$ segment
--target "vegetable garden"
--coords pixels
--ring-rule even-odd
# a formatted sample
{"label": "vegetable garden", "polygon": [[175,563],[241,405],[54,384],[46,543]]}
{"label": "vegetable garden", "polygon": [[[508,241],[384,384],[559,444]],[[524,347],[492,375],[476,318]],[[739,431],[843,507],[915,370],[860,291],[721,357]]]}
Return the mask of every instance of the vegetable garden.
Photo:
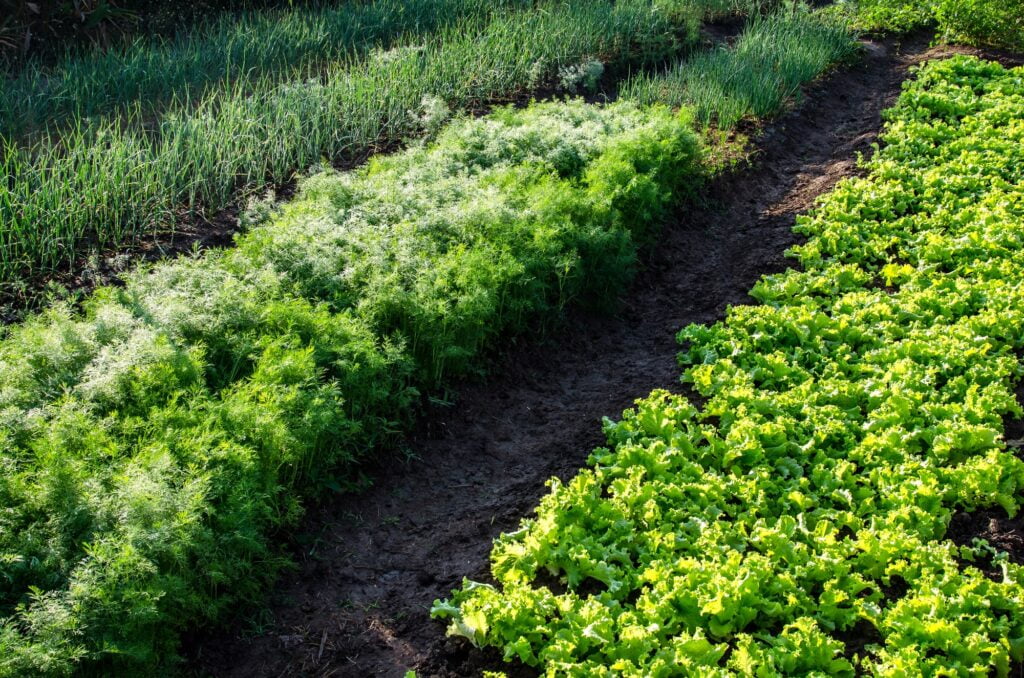
{"label": "vegetable garden", "polygon": [[[0,278],[24,311],[0,341],[0,675],[146,675],[203,671],[203,660],[182,660],[182,644],[262,607],[311,526],[304,510],[364,492],[380,461],[396,455],[443,401],[470,382],[487,384],[508,345],[538,332],[558,339],[573,308],[605,318],[628,302],[629,287],[663,237],[718,182],[743,173],[760,135],[829,70],[858,68],[857,31],[934,27],[941,38],[1016,49],[1011,17],[997,9],[957,14],[940,2],[907,7],[868,0],[815,9],[800,3],[715,0],[589,2],[373,1],[227,14],[168,39],[127,42],[96,58],[88,52],[19,65],[1,95]],[[879,149],[797,223],[792,269],[764,276],[750,292],[759,304],[732,306],[718,324],[691,324],[679,333],[685,393],[659,389],[603,428],[607,441],[572,478],[554,479],[533,515],[494,542],[487,582],[467,580],[431,609],[463,647],[492,647],[516,669],[548,675],[1010,675],[1024,660],[1024,562],[983,540],[952,542],[947,533],[954,516],[995,509],[1015,517],[1024,499],[1024,462],[1004,438],[1004,417],[1019,416],[1024,200],[1024,69],[958,55],[917,69],[887,115]],[[227,210],[240,213],[234,245],[135,265],[117,283],[46,298],[46,276],[83,276],[83,259],[172,235],[183,219],[208,219]],[[701,26],[724,17],[743,26],[723,41]],[[262,191],[295,183],[295,194],[283,202]],[[423,608],[417,625],[442,633]],[[313,664],[319,667],[329,636],[325,629]],[[414,657],[403,668],[430,670]]]}

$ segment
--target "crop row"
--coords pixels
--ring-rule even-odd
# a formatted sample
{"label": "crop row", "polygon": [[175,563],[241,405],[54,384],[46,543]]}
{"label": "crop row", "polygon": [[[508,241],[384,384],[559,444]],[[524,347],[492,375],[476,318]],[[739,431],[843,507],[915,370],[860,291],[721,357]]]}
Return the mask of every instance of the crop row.
{"label": "crop row", "polygon": [[684,379],[704,400],[699,408],[683,396],[658,391],[604,427],[610,446],[593,451],[588,467],[567,483],[551,480],[551,491],[520,530],[497,539],[491,557],[495,585],[469,582],[433,608],[435,616],[451,619],[450,632],[503,650],[505,657],[543,668],[548,676],[790,675],[1005,676],[1024,658],[1024,566],[981,540],[958,545],[945,537],[953,513],[995,508],[1014,515],[1024,502],[1024,463],[1003,443],[1003,416],[1023,414],[1012,390],[1023,372],[1018,354],[1024,342],[1024,72],[962,56],[924,66],[889,113],[881,150],[863,166],[867,176],[843,181],[796,229],[809,239],[791,251],[803,268],[763,278],[751,292],[760,305],[733,307],[719,325],[686,327],[680,334]]}
{"label": "crop row", "polygon": [[576,3],[545,0],[527,11],[496,14],[483,25],[475,16],[414,40],[394,40],[391,48],[372,51],[363,59],[330,64],[318,78],[215,90],[198,102],[168,109],[153,122],[138,104],[125,116],[78,121],[25,150],[9,140],[0,153],[0,171],[8,178],[0,186],[0,284],[16,285],[32,274],[71,264],[81,256],[83,247],[102,248],[124,244],[141,235],[171,228],[182,209],[217,210],[230,203],[238,190],[288,180],[295,171],[323,161],[354,157],[381,145],[435,130],[450,108],[462,109],[556,83],[571,91],[592,82],[605,66],[620,68],[665,59],[678,47],[680,25],[684,40],[693,39],[691,13],[675,1],[635,0]]}
{"label": "crop row", "polygon": [[166,670],[180,628],[216,618],[240,599],[256,599],[282,563],[272,532],[298,518],[302,497],[341,487],[354,463],[405,426],[419,390],[473,369],[481,352],[575,299],[603,302],[629,278],[638,244],[650,238],[668,204],[695,184],[701,171],[699,144],[690,121],[663,108],[640,109],[626,103],[602,108],[578,102],[500,110],[485,118],[454,122],[435,143],[374,160],[358,173],[322,173],[303,183],[301,198],[280,208],[238,241],[238,248],[165,263],[134,274],[123,288],[100,290],[80,318],[59,306],[9,333],[0,352],[0,675],[63,674],[75,669],[124,673]]}
{"label": "crop row", "polygon": [[[255,91],[288,81],[301,81],[320,76],[327,63],[355,61],[373,48],[388,47],[394,41],[420,40],[455,24],[482,26],[499,14],[514,14],[534,7],[534,0],[360,0],[340,4],[325,3],[259,11],[225,12],[209,23],[188,27],[169,39],[141,39],[104,51],[71,52],[53,64],[30,61],[0,87],[0,137],[16,140],[66,120],[108,114],[127,106],[135,106],[148,117],[167,106],[201,100],[213,91]],[[742,15],[776,3],[772,0],[663,0],[659,5],[674,12],[684,31],[704,16]]]}
{"label": "crop row", "polygon": [[722,129],[730,129],[745,118],[762,118],[774,113],[786,102],[799,94],[801,86],[816,77],[830,66],[850,56],[855,47],[846,24],[796,6],[793,11],[780,11],[753,16],[735,44],[700,53],[678,62],[666,72],[654,74],[642,73],[625,82],[619,96],[642,103],[658,102],[674,106],[691,106],[702,124],[713,124]]}
{"label": "crop row", "polygon": [[849,17],[858,27],[869,30],[905,32],[917,29],[935,28],[943,40],[1020,50],[1024,49],[1024,17],[1019,3],[1002,0],[845,0],[834,5],[832,11]]}
{"label": "crop row", "polygon": [[17,142],[31,131],[48,128],[65,120],[104,115],[129,105],[139,105],[143,114],[150,115],[171,103],[202,99],[210,92],[230,86],[229,90],[251,91],[291,80],[303,81],[317,76],[325,64],[353,59],[375,47],[387,46],[396,39],[421,39],[451,24],[486,23],[493,15],[529,9],[533,4],[530,0],[373,0],[318,7],[290,7],[286,9],[224,13],[207,25],[192,26],[168,40],[139,38],[130,44],[101,52],[71,53],[52,66],[30,61],[0,88],[0,135]]}

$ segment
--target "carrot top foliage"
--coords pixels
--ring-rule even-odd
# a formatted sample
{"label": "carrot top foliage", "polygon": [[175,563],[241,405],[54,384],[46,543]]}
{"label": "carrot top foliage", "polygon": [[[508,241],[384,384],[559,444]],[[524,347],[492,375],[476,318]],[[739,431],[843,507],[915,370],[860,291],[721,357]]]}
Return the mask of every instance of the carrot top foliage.
{"label": "carrot top foliage", "polygon": [[99,290],[80,315],[58,306],[9,331],[0,351],[0,675],[107,673],[152,675],[173,665],[178,631],[203,621],[217,621],[238,601],[255,600],[284,562],[274,534],[300,517],[302,498],[345,486],[359,460],[388,443],[415,410],[417,392],[478,368],[481,356],[510,334],[551,318],[570,300],[604,303],[630,278],[638,247],[651,238],[670,203],[697,183],[701,168],[699,143],[687,116],[625,103],[600,108],[579,101],[500,110],[485,118],[455,121],[434,141],[345,174],[323,173],[304,181],[299,200],[263,213],[234,249],[166,262],[134,273],[123,288]]}

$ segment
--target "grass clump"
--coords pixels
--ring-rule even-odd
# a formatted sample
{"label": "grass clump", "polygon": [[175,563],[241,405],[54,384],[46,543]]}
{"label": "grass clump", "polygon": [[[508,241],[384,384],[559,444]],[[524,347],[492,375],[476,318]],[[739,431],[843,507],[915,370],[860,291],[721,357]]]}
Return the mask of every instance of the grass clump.
{"label": "grass clump", "polygon": [[233,249],[167,262],[133,273],[122,288],[99,290],[78,315],[58,306],[11,330],[0,344],[0,663],[0,675],[93,673],[153,675],[173,668],[178,634],[186,627],[218,621],[239,602],[255,600],[284,563],[275,535],[301,515],[302,500],[328,490],[343,490],[369,452],[383,448],[407,424],[422,391],[480,368],[481,356],[511,335],[552,317],[572,299],[603,304],[629,279],[638,247],[652,237],[670,202],[693,186],[700,173],[700,148],[690,120],[661,107],[641,108],[625,102],[601,109],[576,102],[497,110],[492,116],[453,122],[436,140],[349,173],[322,173],[303,182],[299,199],[276,210],[253,210],[257,223]]}
{"label": "grass clump", "polygon": [[663,74],[641,74],[629,80],[622,89],[621,96],[647,103],[660,102],[675,106],[690,106],[695,110],[697,119],[705,125],[714,124],[723,129],[733,128],[743,119],[764,117],[779,111],[784,103],[799,93],[800,86],[815,78],[831,65],[851,55],[855,49],[853,37],[842,24],[826,19],[802,5],[792,5],[764,16],[755,14],[733,47],[723,46],[679,62]]}

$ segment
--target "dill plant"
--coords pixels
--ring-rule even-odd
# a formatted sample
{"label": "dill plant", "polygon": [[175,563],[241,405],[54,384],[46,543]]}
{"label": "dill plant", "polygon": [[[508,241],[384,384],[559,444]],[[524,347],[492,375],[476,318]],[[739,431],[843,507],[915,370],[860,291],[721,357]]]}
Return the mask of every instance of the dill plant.
{"label": "dill plant", "polygon": [[252,229],[233,247],[134,270],[123,287],[98,290],[78,314],[58,305],[9,330],[0,348],[0,675],[83,672],[150,675],[173,668],[178,634],[187,627],[220,621],[239,604],[257,600],[284,563],[276,536],[300,517],[304,499],[351,486],[366,455],[384,450],[407,425],[422,392],[481,368],[481,358],[510,335],[549,321],[570,301],[604,304],[629,280],[638,247],[650,241],[667,209],[700,180],[700,147],[689,118],[662,107],[642,108],[626,102],[601,108],[572,102],[499,109],[486,118],[454,120],[436,139],[349,173],[324,172],[303,181],[299,198],[276,209],[254,208]]}

